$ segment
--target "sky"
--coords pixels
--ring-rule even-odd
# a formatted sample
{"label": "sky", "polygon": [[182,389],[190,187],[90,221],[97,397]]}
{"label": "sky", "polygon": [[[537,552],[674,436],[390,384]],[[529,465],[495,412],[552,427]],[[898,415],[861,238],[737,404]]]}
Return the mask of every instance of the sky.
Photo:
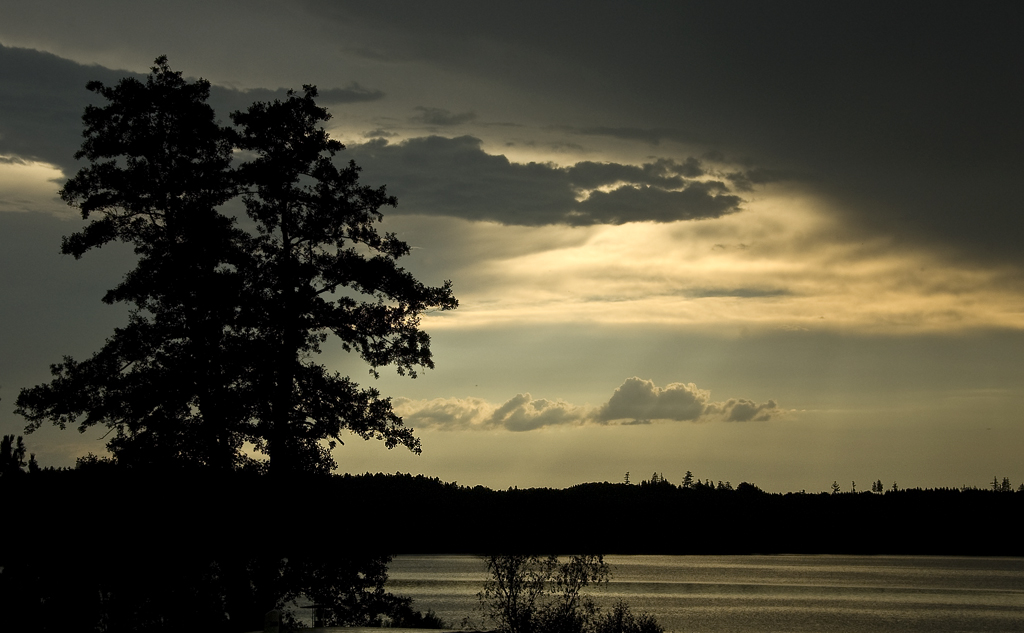
{"label": "sky", "polygon": [[[358,162],[364,184],[385,185],[400,201],[382,223],[414,247],[403,265],[430,286],[452,279],[459,310],[423,316],[437,366],[413,380],[385,370],[379,379],[337,346],[325,346],[322,363],[388,395],[422,442],[422,455],[351,437],[334,452],[341,472],[411,472],[494,489],[647,479],[655,472],[678,484],[687,470],[703,480],[755,483],[768,491],[866,489],[876,480],[902,487],[985,486],[994,476],[1024,482],[1024,205],[1020,197],[1024,149],[1024,9],[1017,3],[809,3],[433,2],[102,0],[87,2],[6,0],[0,28],[0,433],[21,433],[25,422],[12,412],[18,390],[48,381],[48,367],[65,355],[87,358],[128,314],[99,300],[134,265],[130,248],[113,244],[77,260],[59,254],[60,239],[84,224],[56,193],[77,170],[83,108],[99,100],[84,84],[146,74],[159,54],[187,77],[209,79],[218,117],[314,83],[333,116],[327,130],[348,147],[338,158]],[[44,428],[25,438],[41,465],[68,466],[86,452],[103,453],[103,431]]]}

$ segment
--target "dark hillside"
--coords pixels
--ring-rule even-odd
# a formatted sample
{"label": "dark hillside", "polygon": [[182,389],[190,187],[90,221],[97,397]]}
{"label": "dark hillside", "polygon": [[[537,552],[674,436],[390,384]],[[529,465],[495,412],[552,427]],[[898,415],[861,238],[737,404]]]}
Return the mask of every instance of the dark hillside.
{"label": "dark hillside", "polygon": [[565,489],[511,489],[503,491],[457,485],[426,477],[397,474],[273,479],[247,474],[213,475],[187,471],[142,473],[110,467],[69,471],[46,471],[0,481],[8,517],[8,540],[33,549],[75,551],[102,543],[139,550],[221,552],[235,548],[319,549],[358,544],[360,548],[387,553],[577,552],[702,554],[789,553],[1024,555],[1019,539],[997,537],[1024,518],[1024,493],[969,489],[914,489],[876,493],[768,494],[747,483],[728,490],[700,484],[686,489],[666,482],[637,484],[588,483]]}

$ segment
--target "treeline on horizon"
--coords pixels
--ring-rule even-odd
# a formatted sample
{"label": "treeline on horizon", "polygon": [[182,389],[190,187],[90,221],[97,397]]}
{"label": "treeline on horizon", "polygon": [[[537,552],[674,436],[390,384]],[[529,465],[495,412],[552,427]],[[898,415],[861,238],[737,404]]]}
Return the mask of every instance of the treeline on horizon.
{"label": "treeline on horizon", "polygon": [[[77,534],[80,539],[111,539],[143,549],[150,547],[212,552],[235,548],[329,548],[352,545],[382,554],[451,553],[755,554],[815,553],[834,554],[1024,555],[1019,539],[995,537],[1024,517],[1024,491],[1014,491],[1008,480],[993,480],[989,488],[899,488],[895,484],[883,492],[843,492],[834,484],[830,493],[767,493],[751,483],[715,484],[688,476],[679,486],[658,475],[638,483],[584,483],[564,489],[541,488],[494,490],[481,486],[464,486],[417,474],[341,474],[278,478],[254,472],[217,473],[199,469],[153,470],[126,467],[89,457],[72,469],[35,468],[33,472],[0,475],[0,493],[10,514],[24,517],[33,527],[19,535],[20,542],[41,547],[77,547],[66,535]],[[172,538],[155,540],[154,527]]]}

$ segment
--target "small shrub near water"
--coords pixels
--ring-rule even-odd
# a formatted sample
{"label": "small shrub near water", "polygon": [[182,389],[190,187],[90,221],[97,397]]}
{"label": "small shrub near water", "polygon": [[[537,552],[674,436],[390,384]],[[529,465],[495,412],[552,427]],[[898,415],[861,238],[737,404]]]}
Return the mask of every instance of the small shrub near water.
{"label": "small shrub near water", "polygon": [[593,633],[664,633],[664,628],[659,624],[654,616],[644,613],[637,615],[632,613],[628,604],[620,600],[611,611],[600,615],[595,619]]}
{"label": "small shrub near water", "polygon": [[583,590],[590,585],[607,584],[611,571],[601,556],[573,556],[563,563],[556,556],[502,555],[484,557],[490,577],[479,596],[484,615],[495,623],[500,633],[663,633],[663,629],[650,614],[633,615],[627,603],[620,600],[610,612],[604,613]]}

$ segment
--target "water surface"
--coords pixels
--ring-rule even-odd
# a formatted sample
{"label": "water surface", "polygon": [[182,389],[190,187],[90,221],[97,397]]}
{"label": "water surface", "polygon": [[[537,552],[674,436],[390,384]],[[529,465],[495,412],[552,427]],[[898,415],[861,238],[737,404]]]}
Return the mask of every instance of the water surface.
{"label": "water surface", "polygon": [[[606,556],[612,568],[612,582],[591,594],[599,604],[607,606],[623,598],[634,610],[652,613],[667,630],[682,633],[825,632],[875,633],[890,632],[1024,632],[1024,559],[1006,558],[788,555],[776,556]],[[449,623],[458,625],[468,616],[470,625],[486,626],[476,598],[487,575],[482,561],[475,556],[397,556],[390,567],[390,591],[413,597],[418,610],[432,609]]]}

